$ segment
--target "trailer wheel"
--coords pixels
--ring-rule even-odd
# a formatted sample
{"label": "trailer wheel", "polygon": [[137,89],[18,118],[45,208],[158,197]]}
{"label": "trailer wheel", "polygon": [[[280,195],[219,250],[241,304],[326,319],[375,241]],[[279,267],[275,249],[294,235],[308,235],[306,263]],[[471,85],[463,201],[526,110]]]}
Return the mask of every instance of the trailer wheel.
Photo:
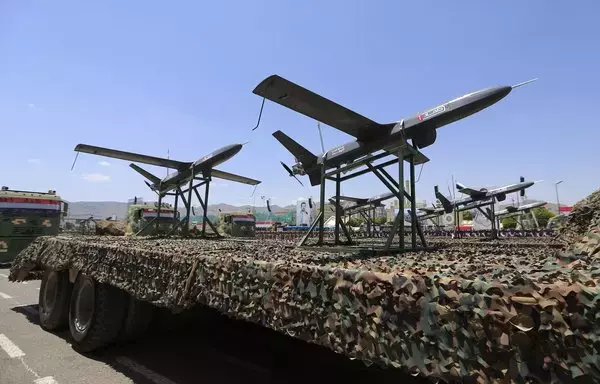
{"label": "trailer wheel", "polygon": [[41,282],[38,303],[39,319],[41,328],[48,331],[53,331],[62,329],[66,327],[68,322],[69,306],[69,301],[71,293],[72,285],[69,280],[68,271],[57,271],[50,269],[46,269],[43,275]]}
{"label": "trailer wheel", "polygon": [[110,285],[97,283],[91,278],[80,273],[74,285],[70,303],[69,316],[69,326],[71,335],[74,341],[73,347],[80,352],[89,352],[106,346],[116,339],[122,325],[125,309],[125,301],[124,292]]}
{"label": "trailer wheel", "polygon": [[128,296],[124,320],[118,339],[124,341],[130,341],[140,336],[147,331],[152,320],[154,311],[154,307],[149,303],[138,300],[129,294]]}

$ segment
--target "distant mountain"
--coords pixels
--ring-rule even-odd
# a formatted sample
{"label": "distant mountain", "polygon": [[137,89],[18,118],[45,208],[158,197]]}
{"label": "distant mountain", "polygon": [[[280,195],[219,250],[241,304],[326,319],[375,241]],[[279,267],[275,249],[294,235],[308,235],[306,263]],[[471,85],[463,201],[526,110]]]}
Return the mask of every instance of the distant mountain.
{"label": "distant mountain", "polygon": [[[73,218],[86,218],[92,216],[95,218],[104,218],[115,215],[120,219],[126,217],[128,203],[124,202],[113,202],[109,201],[91,202],[86,201],[84,202],[69,202],[69,210],[68,217]],[[220,213],[239,212],[246,212],[253,207],[250,205],[236,206],[223,203],[208,205],[208,215],[217,215],[220,209]],[[290,205],[283,207],[272,205],[271,212],[290,211],[295,209],[295,205]],[[267,212],[267,207],[255,207],[255,212]],[[202,211],[201,206],[194,206],[194,211],[199,215]],[[177,208],[183,215],[184,211],[181,206]]]}

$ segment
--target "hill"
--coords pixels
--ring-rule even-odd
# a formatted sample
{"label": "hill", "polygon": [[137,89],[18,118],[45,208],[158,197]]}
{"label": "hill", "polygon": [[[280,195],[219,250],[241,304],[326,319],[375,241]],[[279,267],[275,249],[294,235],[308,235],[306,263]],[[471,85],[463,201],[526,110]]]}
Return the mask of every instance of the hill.
{"label": "hill", "polygon": [[[124,202],[104,201],[94,202],[84,201],[78,202],[69,202],[69,211],[68,216],[71,218],[86,218],[92,216],[95,218],[104,218],[115,215],[119,219],[126,217],[128,203]],[[247,212],[252,209],[251,205],[236,206],[223,203],[208,205],[208,215],[215,215],[219,213],[240,212]],[[272,212],[287,211],[293,211],[295,208],[292,204],[284,207],[274,205],[271,206]],[[267,208],[263,206],[255,207],[255,212],[267,212]],[[201,206],[194,206],[194,210],[198,213],[202,212]],[[183,210],[180,206],[179,210],[183,213]]]}

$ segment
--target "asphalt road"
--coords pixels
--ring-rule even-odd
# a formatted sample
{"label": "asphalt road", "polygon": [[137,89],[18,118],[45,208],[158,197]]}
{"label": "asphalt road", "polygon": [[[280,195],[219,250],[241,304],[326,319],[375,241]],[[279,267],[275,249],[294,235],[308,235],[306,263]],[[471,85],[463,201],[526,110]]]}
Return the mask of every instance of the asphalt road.
{"label": "asphalt road", "polygon": [[0,384],[34,383],[39,384],[115,383],[170,384],[208,383],[324,383],[339,382],[352,383],[379,382],[423,383],[424,381],[392,371],[366,367],[360,362],[352,361],[320,347],[314,346],[245,322],[233,321],[207,310],[177,318],[162,312],[157,315],[151,329],[145,337],[129,344],[114,346],[94,355],[83,355],[72,350],[68,330],[57,333],[46,332],[39,327],[37,307],[40,282],[12,283],[7,280],[8,269],[0,269]]}

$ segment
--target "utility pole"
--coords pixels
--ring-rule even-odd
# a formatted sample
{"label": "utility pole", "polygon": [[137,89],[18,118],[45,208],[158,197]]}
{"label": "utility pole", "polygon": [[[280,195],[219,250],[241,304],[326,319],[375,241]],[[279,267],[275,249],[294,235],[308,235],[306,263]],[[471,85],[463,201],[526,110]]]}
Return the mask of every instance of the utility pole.
{"label": "utility pole", "polygon": [[555,183],[556,196],[557,204],[557,216],[560,216],[560,207],[559,198],[558,189],[558,185],[564,181],[562,180],[560,180],[556,182]]}

